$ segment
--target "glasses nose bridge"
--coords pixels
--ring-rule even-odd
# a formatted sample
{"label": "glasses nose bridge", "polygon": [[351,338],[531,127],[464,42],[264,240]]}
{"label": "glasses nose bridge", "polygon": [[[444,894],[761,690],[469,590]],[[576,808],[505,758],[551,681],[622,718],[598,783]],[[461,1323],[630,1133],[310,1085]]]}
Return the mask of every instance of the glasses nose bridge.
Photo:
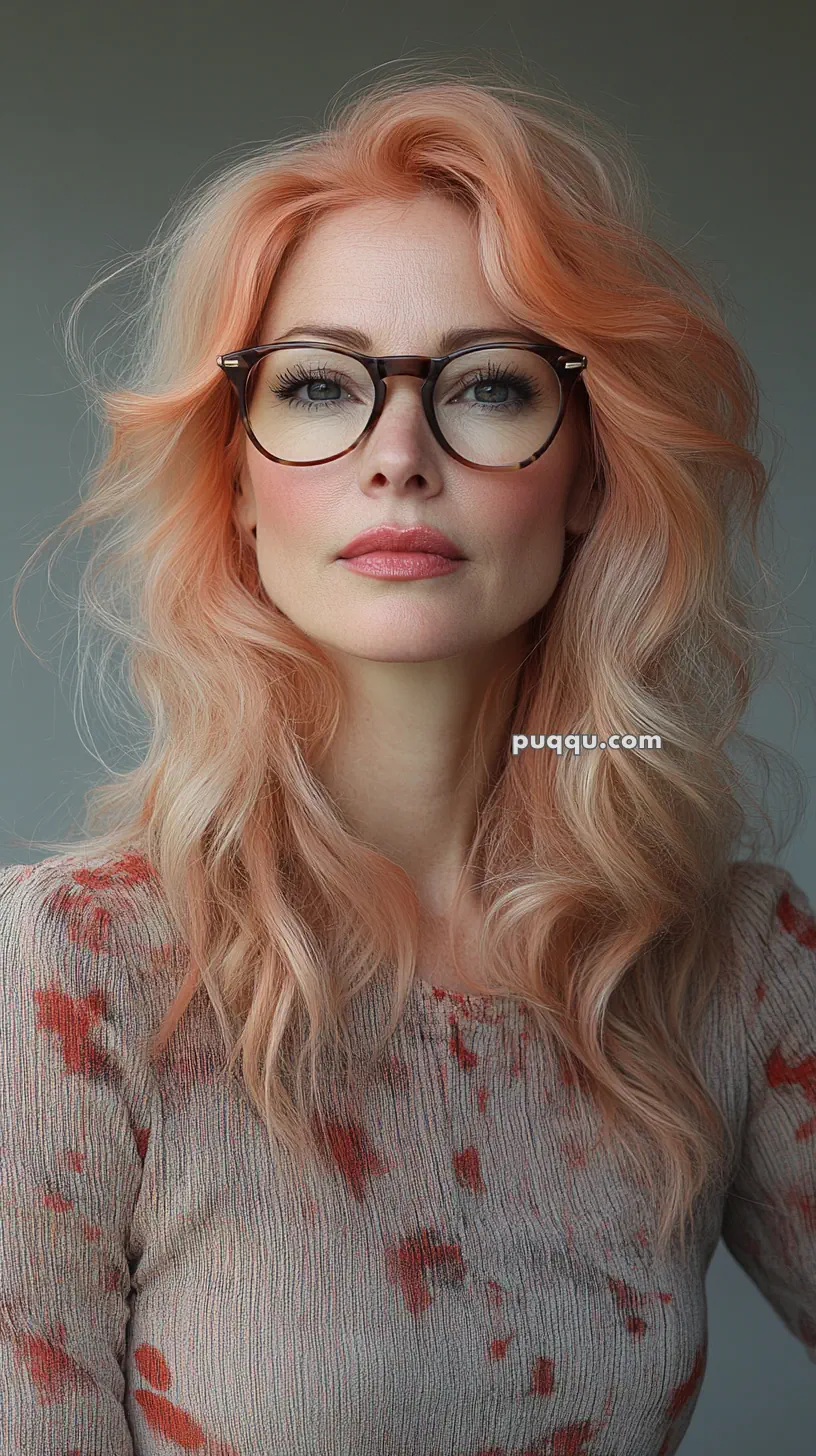
{"label": "glasses nose bridge", "polygon": [[382,357],[377,359],[377,371],[381,379],[402,375],[423,379],[427,379],[432,367],[432,360],[428,357],[408,355]]}

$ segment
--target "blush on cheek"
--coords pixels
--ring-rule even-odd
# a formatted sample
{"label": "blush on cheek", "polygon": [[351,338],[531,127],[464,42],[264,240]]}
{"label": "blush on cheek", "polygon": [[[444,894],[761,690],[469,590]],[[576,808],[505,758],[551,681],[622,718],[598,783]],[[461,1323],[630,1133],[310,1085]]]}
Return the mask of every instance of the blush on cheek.
{"label": "blush on cheek", "polygon": [[484,510],[483,530],[496,541],[506,540],[513,543],[529,540],[530,536],[551,535],[563,515],[566,491],[560,482],[541,478],[525,481],[522,489],[507,487],[504,493],[498,494],[491,510]]}

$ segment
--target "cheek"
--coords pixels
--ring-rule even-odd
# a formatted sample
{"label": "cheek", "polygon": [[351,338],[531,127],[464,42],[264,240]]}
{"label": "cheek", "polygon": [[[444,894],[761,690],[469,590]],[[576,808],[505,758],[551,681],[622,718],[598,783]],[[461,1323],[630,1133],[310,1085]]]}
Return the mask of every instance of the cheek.
{"label": "cheek", "polygon": [[315,488],[315,483],[306,480],[302,471],[284,466],[275,466],[270,462],[270,473],[260,472],[253,478],[259,535],[265,536],[274,550],[276,542],[295,550],[300,546],[313,546],[325,536],[329,520],[324,493]]}
{"label": "cheek", "polygon": [[524,547],[547,539],[557,544],[563,540],[565,504],[565,493],[551,477],[540,472],[538,479],[526,480],[521,485],[519,472],[508,478],[506,484],[488,501],[484,501],[479,514],[482,529],[490,539],[507,547]]}
{"label": "cheek", "polygon": [[574,420],[568,419],[552,444],[541,459],[522,470],[495,477],[495,491],[485,493],[483,500],[486,525],[496,538],[523,551],[530,548],[540,551],[543,545],[551,544],[555,551],[563,547],[569,503],[581,456],[581,445]]}

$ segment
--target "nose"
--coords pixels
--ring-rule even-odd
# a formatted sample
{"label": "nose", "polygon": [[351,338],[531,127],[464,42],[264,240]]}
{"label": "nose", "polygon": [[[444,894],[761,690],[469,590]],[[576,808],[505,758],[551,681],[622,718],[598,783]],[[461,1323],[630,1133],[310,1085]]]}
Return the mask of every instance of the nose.
{"label": "nose", "polygon": [[361,443],[363,455],[360,465],[360,484],[380,486],[386,482],[403,488],[410,482],[437,489],[441,486],[441,461],[437,455],[437,444],[424,411],[421,396],[422,379],[408,377],[390,378],[385,381],[386,396],[381,414]]}
{"label": "nose", "polygon": [[421,396],[422,382],[420,378],[404,376],[397,377],[392,375],[384,379],[385,401],[382,412],[371,433],[379,431],[384,419],[390,421],[390,430],[397,426],[410,430],[422,430],[422,426],[429,430]]}

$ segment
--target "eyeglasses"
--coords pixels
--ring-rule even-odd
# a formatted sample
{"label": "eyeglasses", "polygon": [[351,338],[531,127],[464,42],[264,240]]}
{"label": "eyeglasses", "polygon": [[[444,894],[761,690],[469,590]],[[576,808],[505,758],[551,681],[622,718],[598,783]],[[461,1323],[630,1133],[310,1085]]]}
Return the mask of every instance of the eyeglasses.
{"label": "eyeglasses", "polygon": [[500,342],[472,345],[441,357],[404,355],[372,357],[309,340],[256,346],[221,355],[216,360],[236,392],[241,420],[252,444],[268,459],[288,465],[324,464],[351,452],[376,425],[386,403],[386,377],[406,375],[422,379],[421,402],[433,436],[446,453],[463,464],[483,470],[518,470],[538,459],[551,444],[563,420],[574,383],[587,364],[587,357],[564,349],[554,342]]}

